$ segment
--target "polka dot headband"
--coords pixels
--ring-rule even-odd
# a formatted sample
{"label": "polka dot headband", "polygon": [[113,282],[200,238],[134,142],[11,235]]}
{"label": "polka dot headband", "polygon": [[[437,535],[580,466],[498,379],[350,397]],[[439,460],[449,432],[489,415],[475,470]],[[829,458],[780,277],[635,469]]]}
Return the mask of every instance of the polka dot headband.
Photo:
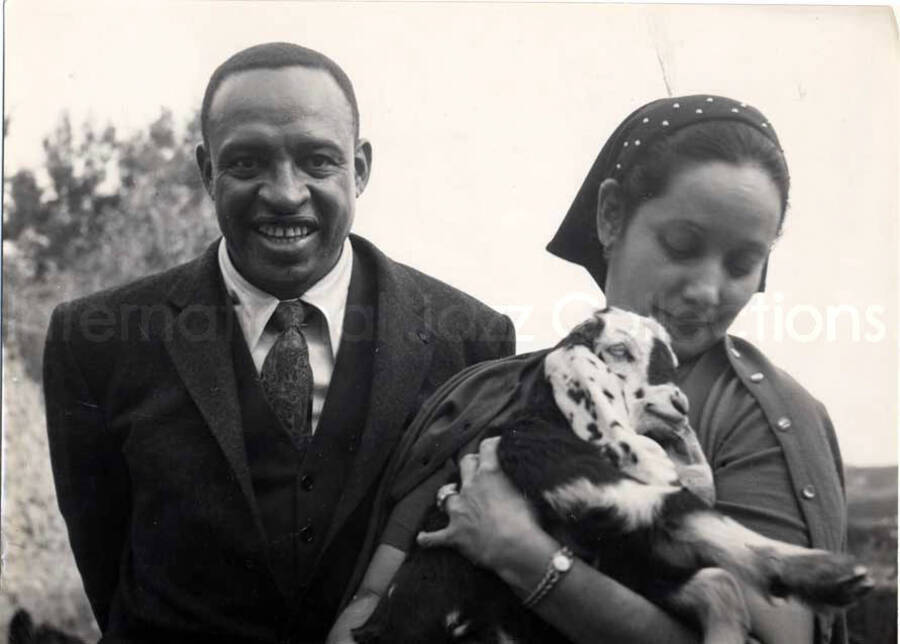
{"label": "polka dot headband", "polygon": [[[600,184],[607,178],[621,180],[653,144],[687,126],[709,121],[736,121],[751,126],[781,149],[775,130],[761,112],[749,105],[729,98],[712,95],[693,95],[656,100],[636,110],[623,121],[604,145],[588,173],[557,233],[547,247],[548,251],[562,258],[585,267],[602,289],[605,283],[608,266],[595,227],[596,202]],[[764,290],[765,270],[758,290]]]}

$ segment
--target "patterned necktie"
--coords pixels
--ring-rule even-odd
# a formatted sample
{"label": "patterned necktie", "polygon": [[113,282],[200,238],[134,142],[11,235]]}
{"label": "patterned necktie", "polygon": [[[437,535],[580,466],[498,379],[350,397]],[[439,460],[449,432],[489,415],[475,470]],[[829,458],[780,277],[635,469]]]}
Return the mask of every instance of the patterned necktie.
{"label": "patterned necktie", "polygon": [[313,380],[307,344],[301,330],[305,314],[303,302],[296,301],[280,302],[272,317],[271,323],[279,335],[264,361],[260,376],[260,381],[268,403],[298,449],[302,447],[311,434],[311,409]]}

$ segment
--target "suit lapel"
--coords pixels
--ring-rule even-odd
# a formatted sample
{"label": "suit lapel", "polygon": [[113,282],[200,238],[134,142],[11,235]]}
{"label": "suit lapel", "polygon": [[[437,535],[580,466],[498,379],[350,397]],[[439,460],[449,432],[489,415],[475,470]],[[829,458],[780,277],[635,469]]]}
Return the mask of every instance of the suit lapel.
{"label": "suit lapel", "polygon": [[195,269],[174,285],[169,297],[176,313],[170,332],[165,334],[164,343],[179,375],[218,443],[227,460],[248,503],[260,536],[265,536],[254,493],[246,455],[232,354],[232,334],[241,332],[235,318],[221,279],[217,258],[217,241],[197,261]]}
{"label": "suit lapel", "polygon": [[417,284],[403,271],[370,244],[359,238],[351,236],[355,252],[375,269],[377,286],[377,311],[372,378],[367,415],[356,456],[349,473],[346,487],[336,510],[327,541],[331,539],[352,511],[370,490],[400,437],[408,416],[414,412],[417,399],[432,353],[431,333],[425,321],[425,303]]}

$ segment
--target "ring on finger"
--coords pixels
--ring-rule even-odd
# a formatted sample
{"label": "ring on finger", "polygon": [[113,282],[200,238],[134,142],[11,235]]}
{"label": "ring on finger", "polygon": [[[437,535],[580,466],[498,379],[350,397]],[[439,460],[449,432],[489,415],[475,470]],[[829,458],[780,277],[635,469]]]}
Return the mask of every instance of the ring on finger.
{"label": "ring on finger", "polygon": [[439,488],[436,494],[436,504],[439,509],[443,511],[445,510],[445,506],[447,499],[451,496],[459,494],[458,484],[454,483],[448,483]]}

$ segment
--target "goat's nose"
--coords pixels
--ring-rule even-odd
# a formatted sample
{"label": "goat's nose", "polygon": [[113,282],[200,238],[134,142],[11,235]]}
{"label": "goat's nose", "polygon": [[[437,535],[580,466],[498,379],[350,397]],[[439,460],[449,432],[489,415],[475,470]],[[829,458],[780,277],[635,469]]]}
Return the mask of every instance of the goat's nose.
{"label": "goat's nose", "polygon": [[688,401],[686,397],[680,392],[674,392],[670,399],[673,408],[683,415],[686,416],[688,413]]}

